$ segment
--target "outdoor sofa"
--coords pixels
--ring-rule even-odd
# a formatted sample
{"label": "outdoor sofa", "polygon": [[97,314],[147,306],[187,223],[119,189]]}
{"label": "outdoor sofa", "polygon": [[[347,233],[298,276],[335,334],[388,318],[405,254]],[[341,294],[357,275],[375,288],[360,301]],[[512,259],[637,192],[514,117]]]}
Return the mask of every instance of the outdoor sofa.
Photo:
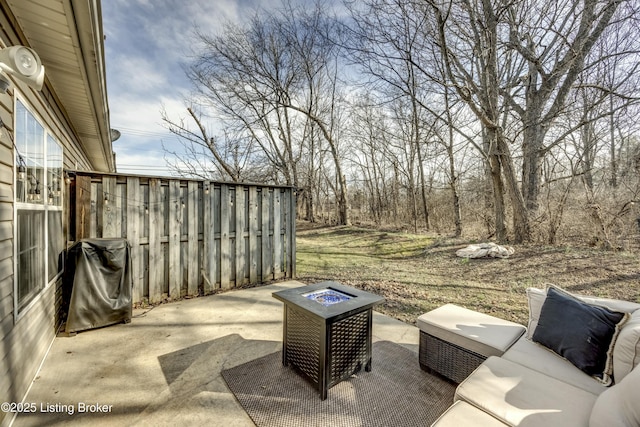
{"label": "outdoor sofa", "polygon": [[457,386],[453,405],[432,425],[437,427],[462,426],[531,426],[550,427],[559,426],[619,427],[640,426],[640,346],[640,304],[625,301],[577,296],[552,286],[546,290],[533,288],[527,289],[529,308],[529,324],[526,332],[500,356],[490,356]]}

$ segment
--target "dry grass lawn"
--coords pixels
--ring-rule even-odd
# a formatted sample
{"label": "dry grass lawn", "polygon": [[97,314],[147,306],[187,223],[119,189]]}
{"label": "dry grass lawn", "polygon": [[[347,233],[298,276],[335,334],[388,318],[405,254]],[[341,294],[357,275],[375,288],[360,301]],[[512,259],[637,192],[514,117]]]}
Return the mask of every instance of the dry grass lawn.
{"label": "dry grass lawn", "polygon": [[414,323],[419,315],[446,303],[452,303],[527,325],[528,312],[525,293],[526,287],[543,287],[550,282],[571,292],[640,302],[640,256],[637,252],[607,251],[584,247],[525,245],[515,246],[515,254],[508,259],[463,259],[455,256],[456,250],[475,242],[424,235],[388,232],[352,227],[322,227],[300,222],[297,235],[297,278],[307,284],[323,280],[334,280],[384,296],[387,300],[377,310],[408,323]]}

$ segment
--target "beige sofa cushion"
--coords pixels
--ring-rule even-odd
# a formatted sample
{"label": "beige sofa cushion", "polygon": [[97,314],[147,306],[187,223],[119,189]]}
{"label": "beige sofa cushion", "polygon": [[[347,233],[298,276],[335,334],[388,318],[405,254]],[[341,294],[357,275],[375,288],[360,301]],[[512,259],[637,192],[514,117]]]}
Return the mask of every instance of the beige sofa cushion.
{"label": "beige sofa cushion", "polygon": [[514,426],[559,427],[588,425],[591,410],[597,398],[594,394],[556,379],[542,375],[538,372],[502,358],[490,357],[471,374],[456,390],[456,399],[465,401],[492,415],[508,425]]}
{"label": "beige sofa cushion", "polygon": [[573,294],[577,297],[585,302],[593,305],[597,305],[611,309],[611,310],[624,312],[631,313],[639,309],[640,309],[640,304],[628,301],[619,300],[613,299],[592,297]]}
{"label": "beige sofa cushion", "polygon": [[457,401],[430,426],[435,427],[455,427],[466,426],[499,427],[503,427],[507,425],[497,419],[464,401]]}
{"label": "beige sofa cushion", "polygon": [[597,395],[606,390],[606,387],[598,381],[575,367],[572,363],[558,355],[551,350],[541,345],[522,337],[502,356],[505,359],[524,366],[589,392]]}
{"label": "beige sofa cushion", "polygon": [[640,310],[637,310],[631,314],[629,321],[625,324],[617,338],[613,351],[613,374],[615,382],[619,382],[640,363]]}
{"label": "beige sofa cushion", "polygon": [[627,375],[617,384],[608,389],[598,397],[592,410],[589,422],[589,427],[635,427],[640,426],[640,401],[638,395],[640,388],[640,368],[636,368]]}
{"label": "beige sofa cushion", "polygon": [[525,329],[522,325],[471,310],[452,304],[446,304],[418,317],[417,324],[421,331],[486,357],[494,355],[501,355],[524,333]]}
{"label": "beige sofa cushion", "polygon": [[527,288],[526,292],[529,309],[529,318],[526,336],[528,339],[532,339],[533,334],[536,329],[542,307],[546,298],[546,289],[531,288]]}

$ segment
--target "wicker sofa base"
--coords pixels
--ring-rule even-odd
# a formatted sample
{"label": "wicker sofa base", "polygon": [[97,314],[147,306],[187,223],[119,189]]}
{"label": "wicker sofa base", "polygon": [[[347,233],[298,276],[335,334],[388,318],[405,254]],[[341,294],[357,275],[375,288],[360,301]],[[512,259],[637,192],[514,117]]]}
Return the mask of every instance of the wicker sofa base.
{"label": "wicker sofa base", "polygon": [[446,341],[440,339],[423,331],[420,331],[419,354],[419,359],[420,367],[427,372],[434,372],[443,376],[457,383],[461,383],[466,378],[486,359],[486,357]]}

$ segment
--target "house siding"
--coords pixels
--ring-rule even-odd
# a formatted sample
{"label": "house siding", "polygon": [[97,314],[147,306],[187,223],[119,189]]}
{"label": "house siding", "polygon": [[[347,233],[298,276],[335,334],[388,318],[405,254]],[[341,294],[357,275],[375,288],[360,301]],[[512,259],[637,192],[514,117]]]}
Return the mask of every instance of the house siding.
{"label": "house siding", "polygon": [[[13,157],[11,141],[3,131],[0,138],[0,271],[0,401],[10,401],[17,396],[12,381],[17,363],[16,358],[20,354],[13,349],[14,326],[13,276],[14,272],[13,227],[14,210],[13,205]],[[14,127],[11,113],[13,109],[12,97],[0,95],[0,119],[9,126]],[[0,425],[5,425],[10,416],[0,411]]]}
{"label": "house siding", "polygon": [[[91,169],[89,160],[74,135],[71,127],[66,120],[62,109],[56,102],[56,97],[45,87],[42,92],[36,92],[14,80],[8,93],[0,95],[0,116],[5,126],[0,135],[0,402],[20,402],[24,397],[55,336],[60,322],[61,294],[61,280],[49,285],[29,307],[16,319],[14,315],[14,283],[15,279],[14,244],[14,151],[11,137],[14,125],[13,112],[16,94],[20,94],[19,99],[33,111],[39,120],[63,147],[65,169]],[[6,426],[13,420],[13,414],[0,413],[0,426]],[[10,44],[6,39],[2,39],[2,45]],[[65,223],[63,235],[67,236],[67,227]],[[7,35],[6,30],[0,35]],[[63,218],[67,217],[65,210]]]}

